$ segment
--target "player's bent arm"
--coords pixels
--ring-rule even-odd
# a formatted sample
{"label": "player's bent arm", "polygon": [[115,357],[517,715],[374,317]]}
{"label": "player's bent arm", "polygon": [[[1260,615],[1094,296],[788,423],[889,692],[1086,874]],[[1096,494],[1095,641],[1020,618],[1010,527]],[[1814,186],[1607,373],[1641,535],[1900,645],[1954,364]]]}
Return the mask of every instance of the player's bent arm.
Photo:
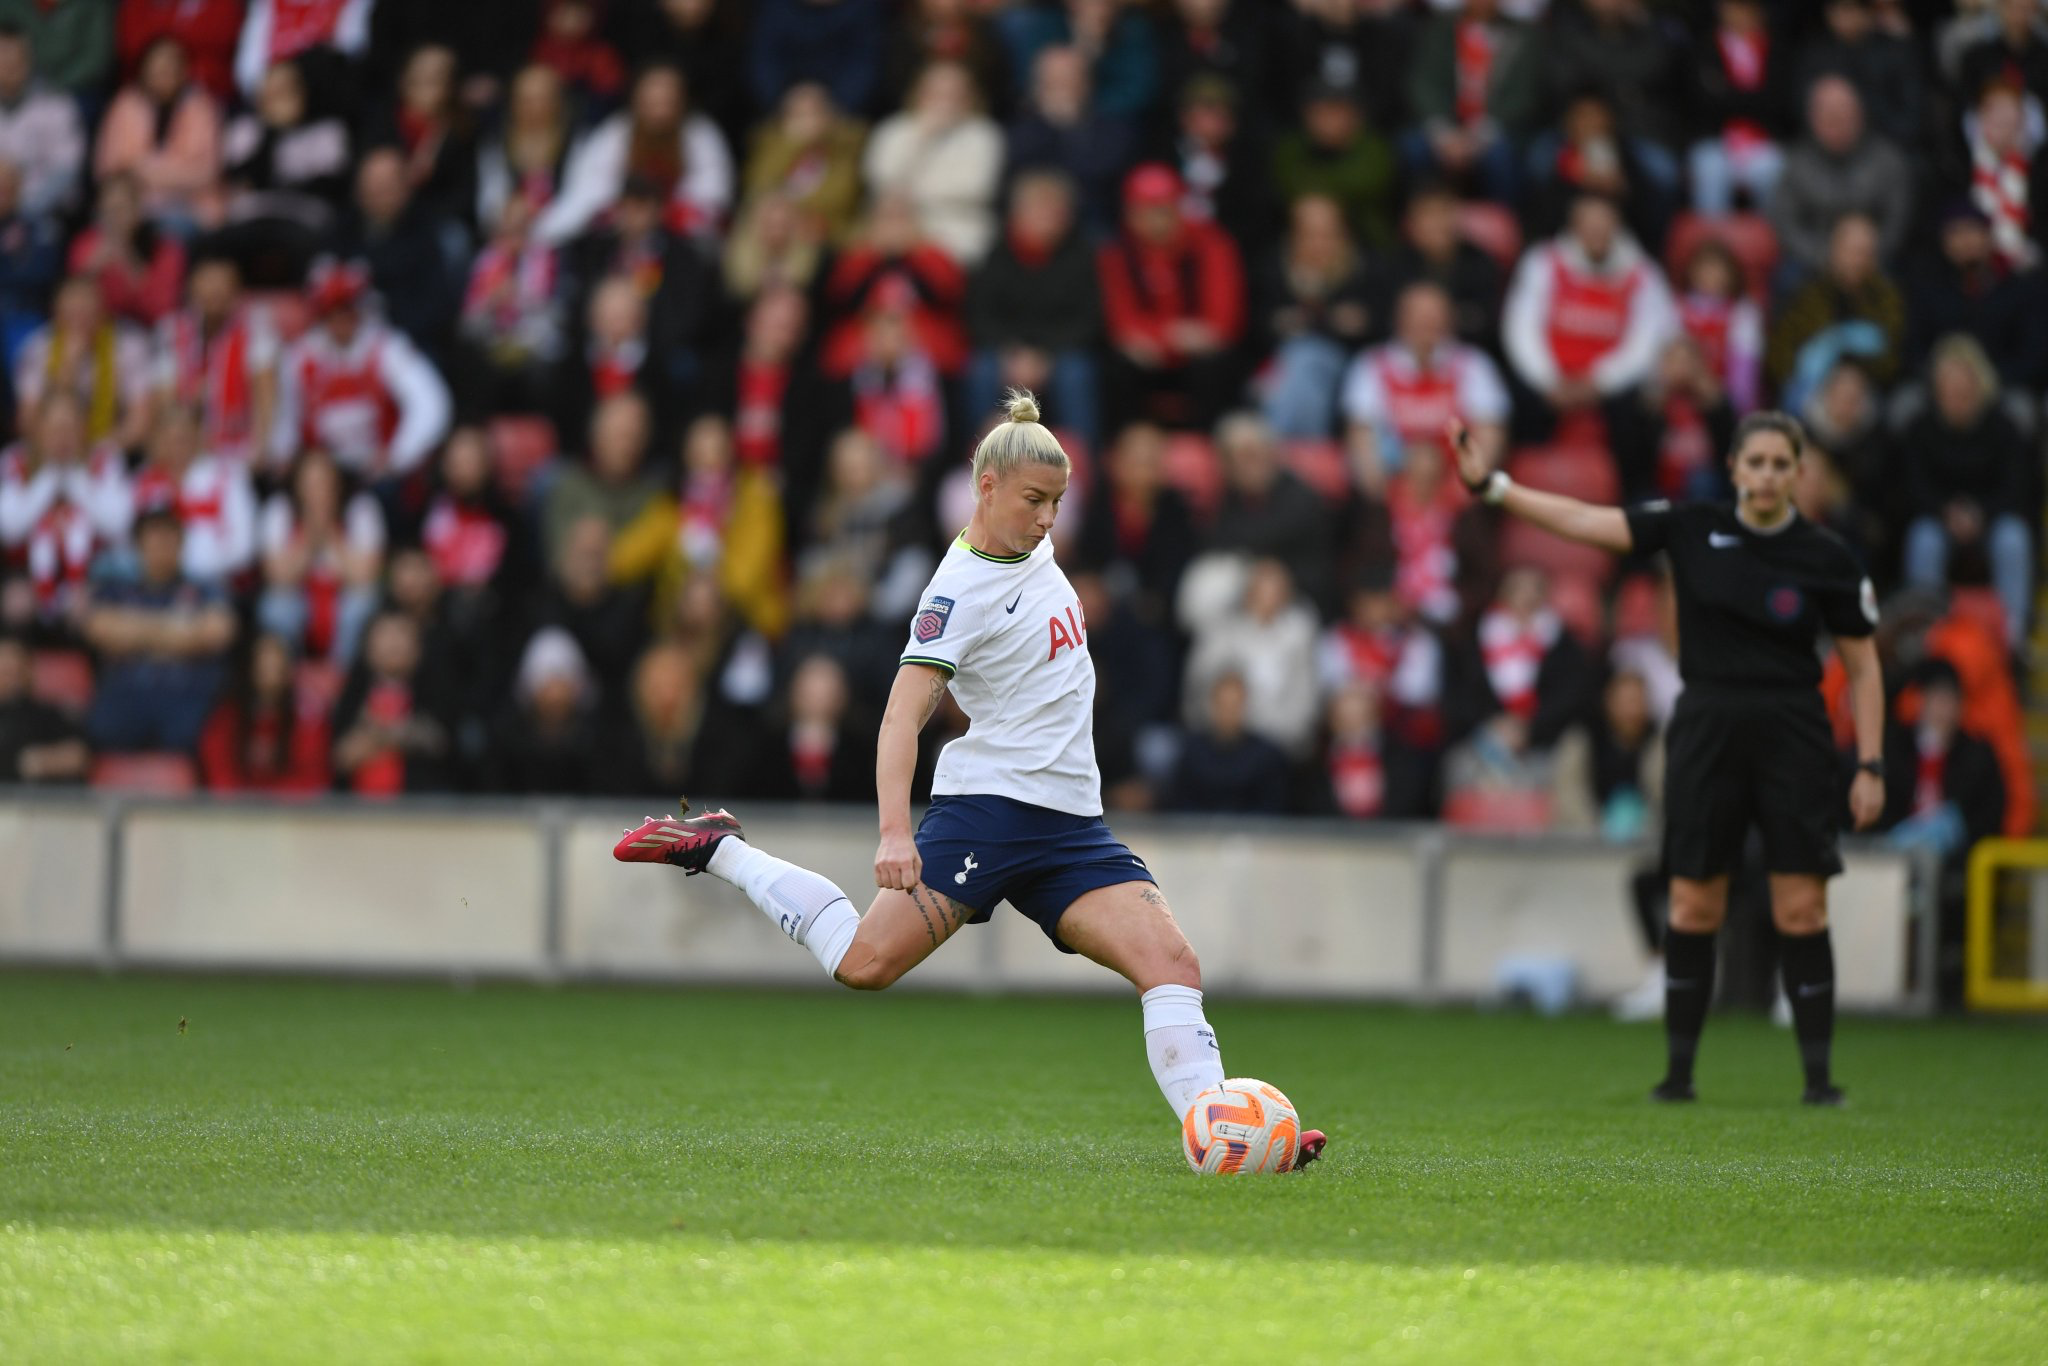
{"label": "player's bent arm", "polygon": [[905,890],[918,886],[921,872],[910,826],[911,788],[918,757],[918,735],[936,708],[950,678],[947,670],[937,664],[903,663],[892,686],[878,736],[876,778],[881,841],[876,860],[877,886]]}
{"label": "player's bent arm", "polygon": [[1509,484],[1498,504],[1510,513],[1564,538],[1620,554],[1628,553],[1634,546],[1625,514],[1621,509],[1594,505],[1566,496]]}

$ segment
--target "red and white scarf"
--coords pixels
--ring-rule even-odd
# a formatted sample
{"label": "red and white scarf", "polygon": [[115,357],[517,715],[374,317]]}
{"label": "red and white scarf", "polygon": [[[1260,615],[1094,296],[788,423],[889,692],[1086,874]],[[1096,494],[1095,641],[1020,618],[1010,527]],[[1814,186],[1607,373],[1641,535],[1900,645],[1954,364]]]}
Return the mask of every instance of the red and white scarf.
{"label": "red and white scarf", "polygon": [[1496,49],[1493,37],[1485,23],[1462,19],[1457,25],[1455,41],[1455,114],[1458,122],[1467,127],[1478,124],[1485,117],[1488,91]]}
{"label": "red and white scarf", "polygon": [[2035,261],[2037,250],[2031,236],[2031,215],[2029,205],[2030,177],[2028,157],[2018,148],[2000,154],[1979,138],[1972,140],[1972,199],[1990,218],[1994,250],[2001,264],[2009,270],[2025,270]]}
{"label": "red and white scarf", "polygon": [[1384,808],[1385,788],[1384,765],[1378,744],[1369,740],[1338,740],[1331,745],[1329,761],[1329,777],[1333,799],[1339,810],[1346,816],[1363,819],[1379,816]]}
{"label": "red and white scarf", "polygon": [[1527,721],[1534,716],[1538,706],[1537,683],[1543,659],[1560,634],[1559,619],[1549,610],[1538,611],[1526,623],[1498,607],[1485,612],[1479,624],[1479,641],[1488,680],[1503,709]]}

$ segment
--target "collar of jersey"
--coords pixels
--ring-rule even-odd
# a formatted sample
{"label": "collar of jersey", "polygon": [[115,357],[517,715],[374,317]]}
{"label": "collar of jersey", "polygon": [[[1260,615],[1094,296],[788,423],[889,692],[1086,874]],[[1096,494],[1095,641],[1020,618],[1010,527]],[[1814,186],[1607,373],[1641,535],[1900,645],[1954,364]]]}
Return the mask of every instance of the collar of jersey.
{"label": "collar of jersey", "polygon": [[986,561],[1003,564],[1017,564],[1029,559],[1032,552],[1011,556],[997,556],[980,550],[969,543],[964,529],[956,538],[956,545],[969,551],[976,556]]}

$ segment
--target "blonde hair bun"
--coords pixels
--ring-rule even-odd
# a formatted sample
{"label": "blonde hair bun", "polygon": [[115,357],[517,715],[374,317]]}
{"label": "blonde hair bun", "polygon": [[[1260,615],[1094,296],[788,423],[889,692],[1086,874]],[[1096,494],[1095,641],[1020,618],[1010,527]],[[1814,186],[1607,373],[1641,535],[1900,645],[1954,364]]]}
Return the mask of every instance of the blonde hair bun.
{"label": "blonde hair bun", "polygon": [[1040,408],[1035,397],[1029,390],[1013,388],[1006,393],[1004,403],[1010,421],[1014,423],[1034,423],[1040,420]]}

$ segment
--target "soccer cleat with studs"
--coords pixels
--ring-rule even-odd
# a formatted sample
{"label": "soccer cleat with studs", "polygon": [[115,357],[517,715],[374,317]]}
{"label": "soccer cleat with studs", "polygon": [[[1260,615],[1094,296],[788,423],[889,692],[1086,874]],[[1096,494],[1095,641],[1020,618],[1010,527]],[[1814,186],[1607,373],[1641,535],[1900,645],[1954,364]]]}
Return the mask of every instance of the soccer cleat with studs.
{"label": "soccer cleat with studs", "polygon": [[1326,1136],[1321,1130],[1309,1129],[1301,1132],[1298,1142],[1297,1151],[1290,1170],[1299,1171],[1319,1158],[1327,1142]]}
{"label": "soccer cleat with studs", "polygon": [[[710,857],[719,842],[726,838],[743,834],[740,822],[728,812],[722,809],[686,819],[675,816],[650,817],[637,827],[626,830],[614,847],[614,857],[621,862],[665,863],[684,868],[689,876],[705,871]],[[681,807],[686,813],[689,808],[686,799]]]}

